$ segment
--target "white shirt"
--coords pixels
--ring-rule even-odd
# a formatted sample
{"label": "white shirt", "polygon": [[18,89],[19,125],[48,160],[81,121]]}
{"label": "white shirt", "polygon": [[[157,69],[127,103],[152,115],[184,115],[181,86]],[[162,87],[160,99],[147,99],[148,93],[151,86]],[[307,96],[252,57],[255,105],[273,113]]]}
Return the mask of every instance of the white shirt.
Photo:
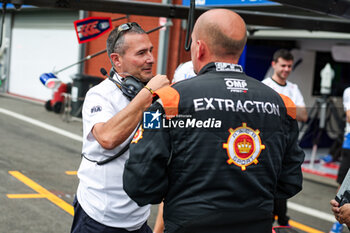
{"label": "white shirt", "polygon": [[[343,93],[343,104],[345,112],[349,110],[350,110],[350,87],[349,87],[345,89]],[[350,134],[350,122],[349,124],[346,120],[345,134],[346,136],[349,132]]]}
{"label": "white shirt", "polygon": [[291,99],[294,103],[296,106],[305,107],[305,103],[302,95],[298,87],[298,85],[288,81],[286,81],[286,85],[281,85],[276,82],[270,77],[269,77],[265,79],[261,82],[275,90],[278,93],[285,95]]}
{"label": "white shirt", "polygon": [[[121,156],[104,165],[98,165],[94,162],[92,162],[83,157],[81,164],[78,171],[79,184],[77,192],[77,198],[84,211],[93,219],[105,225],[113,227],[124,228],[130,231],[139,229],[146,221],[150,213],[150,205],[140,207],[132,200],[128,196],[123,189],[123,173],[125,161],[129,158],[129,149]],[[98,123],[107,121],[127,106],[130,102],[113,82],[107,79],[98,85],[92,88],[87,92],[83,106],[82,114],[83,118],[83,142],[82,153],[90,160],[100,161],[116,154],[126,145],[133,136],[133,134],[123,143],[112,150],[107,150],[101,147],[94,137],[91,131],[93,126]]]}
{"label": "white shirt", "polygon": [[192,61],[189,61],[181,64],[176,68],[172,82],[173,83],[187,79],[189,79],[197,75],[194,73]]}

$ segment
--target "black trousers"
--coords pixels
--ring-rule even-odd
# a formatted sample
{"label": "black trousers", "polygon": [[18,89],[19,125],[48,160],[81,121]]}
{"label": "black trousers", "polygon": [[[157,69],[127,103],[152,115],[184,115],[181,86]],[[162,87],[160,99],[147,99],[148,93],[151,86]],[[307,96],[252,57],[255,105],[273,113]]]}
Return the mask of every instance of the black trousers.
{"label": "black trousers", "polygon": [[76,196],[73,203],[74,207],[74,212],[75,212],[71,229],[71,233],[154,233],[151,229],[147,224],[147,222],[143,224],[143,225],[139,230],[131,231],[122,228],[118,228],[106,226],[96,221],[87,215],[80,205],[76,198]]}
{"label": "black trousers", "polygon": [[341,185],[347,173],[349,168],[350,168],[350,150],[348,149],[342,148],[342,155],[340,165],[338,172],[337,181],[338,184]]}
{"label": "black trousers", "polygon": [[[276,216],[276,215],[278,216],[278,220],[277,220],[279,225],[282,226],[287,226],[288,224],[289,218],[287,215],[287,199],[274,199],[274,206],[273,215]],[[274,223],[274,218],[273,221]]]}

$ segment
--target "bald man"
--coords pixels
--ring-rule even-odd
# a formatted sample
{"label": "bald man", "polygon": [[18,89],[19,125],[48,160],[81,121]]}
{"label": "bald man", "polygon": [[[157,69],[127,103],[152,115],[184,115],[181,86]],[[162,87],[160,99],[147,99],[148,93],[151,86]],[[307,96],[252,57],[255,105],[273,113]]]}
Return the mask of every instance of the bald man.
{"label": "bald man", "polygon": [[156,91],[157,100],[144,115],[143,123],[136,134],[130,147],[131,155],[125,166],[123,177],[124,189],[131,198],[141,206],[159,203],[164,200],[164,216],[165,232],[169,233],[180,232],[196,233],[231,232],[248,232],[271,233],[273,202],[275,197],[290,198],[302,189],[302,178],[301,165],[305,156],[297,143],[298,127],[295,118],[295,105],[288,97],[282,96],[257,80],[246,75],[241,66],[236,65],[247,40],[245,23],[241,17],[232,11],[223,9],[208,10],[197,19],[192,35],[191,58],[197,76]]}

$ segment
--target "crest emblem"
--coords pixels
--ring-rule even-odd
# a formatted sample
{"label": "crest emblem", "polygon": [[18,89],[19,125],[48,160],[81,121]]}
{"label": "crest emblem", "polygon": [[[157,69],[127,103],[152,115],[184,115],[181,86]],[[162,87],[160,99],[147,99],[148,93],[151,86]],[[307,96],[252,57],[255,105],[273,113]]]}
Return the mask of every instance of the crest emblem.
{"label": "crest emblem", "polygon": [[254,130],[246,125],[246,123],[242,123],[242,126],[235,129],[230,128],[229,130],[230,134],[228,138],[227,143],[223,143],[223,148],[227,150],[227,153],[229,158],[227,161],[228,164],[234,164],[237,166],[241,167],[242,171],[245,171],[247,166],[251,165],[252,163],[257,164],[258,162],[257,158],[258,158],[262,150],[265,149],[265,145],[261,144],[260,131],[258,130]]}
{"label": "crest emblem", "polygon": [[144,129],[142,127],[142,125],[141,125],[136,132],[131,142],[132,143],[138,143],[139,140],[143,138],[143,133]]}

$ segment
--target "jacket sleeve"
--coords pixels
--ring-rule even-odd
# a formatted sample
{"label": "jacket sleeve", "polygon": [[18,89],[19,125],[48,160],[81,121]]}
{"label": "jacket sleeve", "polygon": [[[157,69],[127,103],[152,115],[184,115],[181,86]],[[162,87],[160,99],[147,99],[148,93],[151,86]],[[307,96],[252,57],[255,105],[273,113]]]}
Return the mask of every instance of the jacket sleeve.
{"label": "jacket sleeve", "polygon": [[[167,129],[162,128],[162,124],[164,113],[162,106],[156,102],[145,112],[161,112],[160,121],[160,129],[144,129],[140,128],[137,133],[137,141],[134,135],[134,139],[130,146],[130,155],[129,159],[126,163],[123,175],[123,187],[126,192],[140,207],[149,204],[155,204],[160,203],[166,194],[168,185],[167,174],[167,164],[170,157],[170,137]],[[141,128],[143,125],[142,121]]]}
{"label": "jacket sleeve", "polygon": [[289,99],[282,97],[285,103],[287,110],[287,114],[285,128],[286,136],[286,148],[285,153],[283,156],[281,173],[278,179],[277,187],[276,198],[280,198],[287,199],[293,196],[299,192],[302,188],[302,183],[303,179],[301,167],[305,156],[304,151],[300,148],[298,140],[299,131],[297,122],[295,119],[295,106],[293,102]]}

